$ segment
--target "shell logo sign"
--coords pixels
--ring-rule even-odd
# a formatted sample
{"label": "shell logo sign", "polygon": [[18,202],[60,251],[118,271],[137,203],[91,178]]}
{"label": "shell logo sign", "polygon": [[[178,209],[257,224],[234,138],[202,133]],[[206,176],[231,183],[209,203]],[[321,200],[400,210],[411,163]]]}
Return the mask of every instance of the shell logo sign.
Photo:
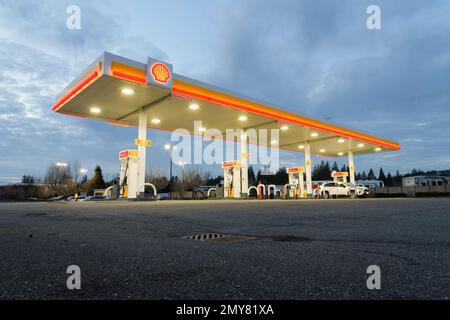
{"label": "shell logo sign", "polygon": [[173,67],[171,64],[149,57],[147,60],[147,85],[154,86],[169,90],[173,89],[172,88],[172,84],[174,76],[173,75]]}
{"label": "shell logo sign", "polygon": [[348,172],[339,172],[333,171],[331,175],[333,177],[346,177],[348,176]]}
{"label": "shell logo sign", "polygon": [[156,63],[151,66],[151,74],[154,80],[154,81],[159,82],[167,85],[171,77],[171,73],[168,67],[165,65],[161,63]]}
{"label": "shell logo sign", "polygon": [[306,170],[302,167],[290,167],[292,168],[287,168],[287,173],[304,173],[305,171]]}

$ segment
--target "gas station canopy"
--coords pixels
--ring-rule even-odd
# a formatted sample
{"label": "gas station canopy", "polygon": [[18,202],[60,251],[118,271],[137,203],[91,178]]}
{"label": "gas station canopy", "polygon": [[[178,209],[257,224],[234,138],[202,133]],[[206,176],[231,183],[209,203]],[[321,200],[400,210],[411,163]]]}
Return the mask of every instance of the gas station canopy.
{"label": "gas station canopy", "polygon": [[[302,152],[306,142],[310,145],[311,153],[323,156],[340,156],[350,151],[356,154],[362,154],[396,150],[401,149],[398,143],[297,114],[292,113],[273,107],[268,104],[173,73],[172,65],[149,57],[145,64],[105,52],[84,72],[61,92],[52,110],[62,114],[106,121],[115,125],[138,125],[140,111],[146,111],[149,128],[171,131],[180,128],[188,130],[194,134],[202,134],[194,131],[193,122],[202,120],[202,126],[207,129],[212,128],[218,129],[225,134],[225,129],[269,129],[280,129],[278,142],[269,136],[267,143],[273,147]],[[267,141],[258,141],[258,144],[265,145]]]}

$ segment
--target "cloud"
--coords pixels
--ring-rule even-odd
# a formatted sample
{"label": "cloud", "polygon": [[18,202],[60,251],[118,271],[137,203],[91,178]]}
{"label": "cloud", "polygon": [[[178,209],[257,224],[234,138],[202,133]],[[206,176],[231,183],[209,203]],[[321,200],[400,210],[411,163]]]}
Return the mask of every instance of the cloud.
{"label": "cloud", "polygon": [[[382,14],[382,30],[372,32],[366,28],[366,8],[372,2],[336,1],[293,1],[280,3],[276,1],[263,5],[258,1],[238,2],[232,9],[220,11],[216,18],[223,23],[222,28],[219,64],[209,78],[225,87],[274,102],[292,111],[311,115],[400,142],[402,147],[390,169],[400,168],[403,172],[419,165],[444,167],[446,163],[432,160],[450,152],[448,143],[450,112],[450,84],[450,43],[448,39],[450,23],[446,13],[450,7],[448,2],[442,1],[427,3],[420,1],[397,2],[387,1],[378,1]],[[378,155],[370,158],[359,157],[363,167],[383,165]]]}
{"label": "cloud", "polygon": [[[207,15],[202,16],[203,28],[210,38],[197,34],[189,38],[181,38],[177,30],[190,30],[193,13],[199,12],[200,3],[193,3],[188,11],[178,12],[170,28],[154,27],[151,21],[134,18],[133,6],[125,11],[122,1],[77,1],[82,11],[82,30],[66,29],[66,8],[72,1],[23,1],[1,1],[0,12],[0,142],[1,150],[14,150],[0,155],[0,175],[31,173],[40,175],[48,162],[60,159],[78,159],[92,166],[99,162],[112,173],[117,171],[116,151],[128,145],[135,135],[134,129],[114,128],[102,123],[57,115],[49,111],[57,93],[103,51],[110,51],[141,61],[151,56],[170,61],[177,67],[195,65],[191,71],[202,80],[274,103],[291,111],[308,114],[370,133],[399,141],[403,149],[396,153],[356,157],[357,167],[362,170],[382,166],[391,171],[406,171],[419,166],[424,169],[448,169],[450,104],[450,44],[448,40],[450,21],[447,16],[450,8],[449,1],[378,1],[382,14],[382,30],[370,31],[366,28],[366,9],[373,1],[274,1],[262,3],[256,0],[215,2],[208,4]],[[282,163],[303,163],[301,154],[282,153]],[[164,158],[156,153],[151,163],[164,165]],[[152,42],[150,34],[163,34],[158,45]],[[158,139],[168,139],[164,134],[152,133]],[[139,10],[151,10],[151,5],[145,8],[140,3]],[[147,36],[138,31],[150,29]],[[172,52],[161,49],[171,47]]]}
{"label": "cloud", "polygon": [[[78,159],[88,163],[103,162],[105,158],[102,154],[111,135],[117,135],[115,141],[123,141],[126,137],[106,125],[69,117],[64,117],[51,111],[57,93],[63,88],[102,52],[109,50],[138,56],[144,52],[165,58],[166,54],[148,41],[127,36],[120,25],[106,14],[85,2],[81,3],[82,23],[82,30],[70,30],[66,28],[66,8],[69,3],[59,2],[11,1],[2,3],[0,11],[0,95],[0,135],[2,139],[1,149],[11,151],[0,155],[1,173],[19,176],[25,172],[41,175],[48,164],[59,159]],[[98,130],[99,125],[103,130]]]}

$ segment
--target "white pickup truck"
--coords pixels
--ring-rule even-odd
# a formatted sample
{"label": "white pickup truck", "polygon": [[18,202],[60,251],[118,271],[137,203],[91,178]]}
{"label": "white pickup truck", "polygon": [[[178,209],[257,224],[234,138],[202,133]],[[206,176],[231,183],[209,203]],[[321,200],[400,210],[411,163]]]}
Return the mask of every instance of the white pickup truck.
{"label": "white pickup truck", "polygon": [[323,182],[317,187],[316,194],[318,197],[327,199],[335,197],[349,197],[353,199],[357,197],[366,197],[369,193],[369,189],[365,187],[361,186],[356,186],[352,184],[348,183],[340,182],[337,183],[333,182]]}

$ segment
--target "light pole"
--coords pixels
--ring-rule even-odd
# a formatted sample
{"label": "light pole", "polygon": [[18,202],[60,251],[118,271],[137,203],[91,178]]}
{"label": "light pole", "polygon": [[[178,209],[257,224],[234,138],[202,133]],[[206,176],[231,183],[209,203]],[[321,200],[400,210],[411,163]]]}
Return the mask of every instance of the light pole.
{"label": "light pole", "polygon": [[82,168],[81,167],[80,172],[83,176],[82,181],[84,181],[87,177],[87,175],[88,169],[84,168]]}
{"label": "light pole", "polygon": [[69,165],[67,163],[58,161],[58,162],[55,163],[55,166],[58,168],[57,171],[55,178],[55,186],[57,186],[57,191],[60,195],[62,186],[61,185],[63,181],[62,181],[64,177],[65,172],[62,171]]}
{"label": "light pole", "polygon": [[172,181],[173,183],[172,176],[173,178],[172,172],[173,166],[172,155],[171,151],[174,149],[176,149],[176,146],[172,146],[171,144],[166,144],[165,146],[164,144],[164,149],[168,151],[170,156],[170,165],[169,182],[169,199],[172,199]]}

